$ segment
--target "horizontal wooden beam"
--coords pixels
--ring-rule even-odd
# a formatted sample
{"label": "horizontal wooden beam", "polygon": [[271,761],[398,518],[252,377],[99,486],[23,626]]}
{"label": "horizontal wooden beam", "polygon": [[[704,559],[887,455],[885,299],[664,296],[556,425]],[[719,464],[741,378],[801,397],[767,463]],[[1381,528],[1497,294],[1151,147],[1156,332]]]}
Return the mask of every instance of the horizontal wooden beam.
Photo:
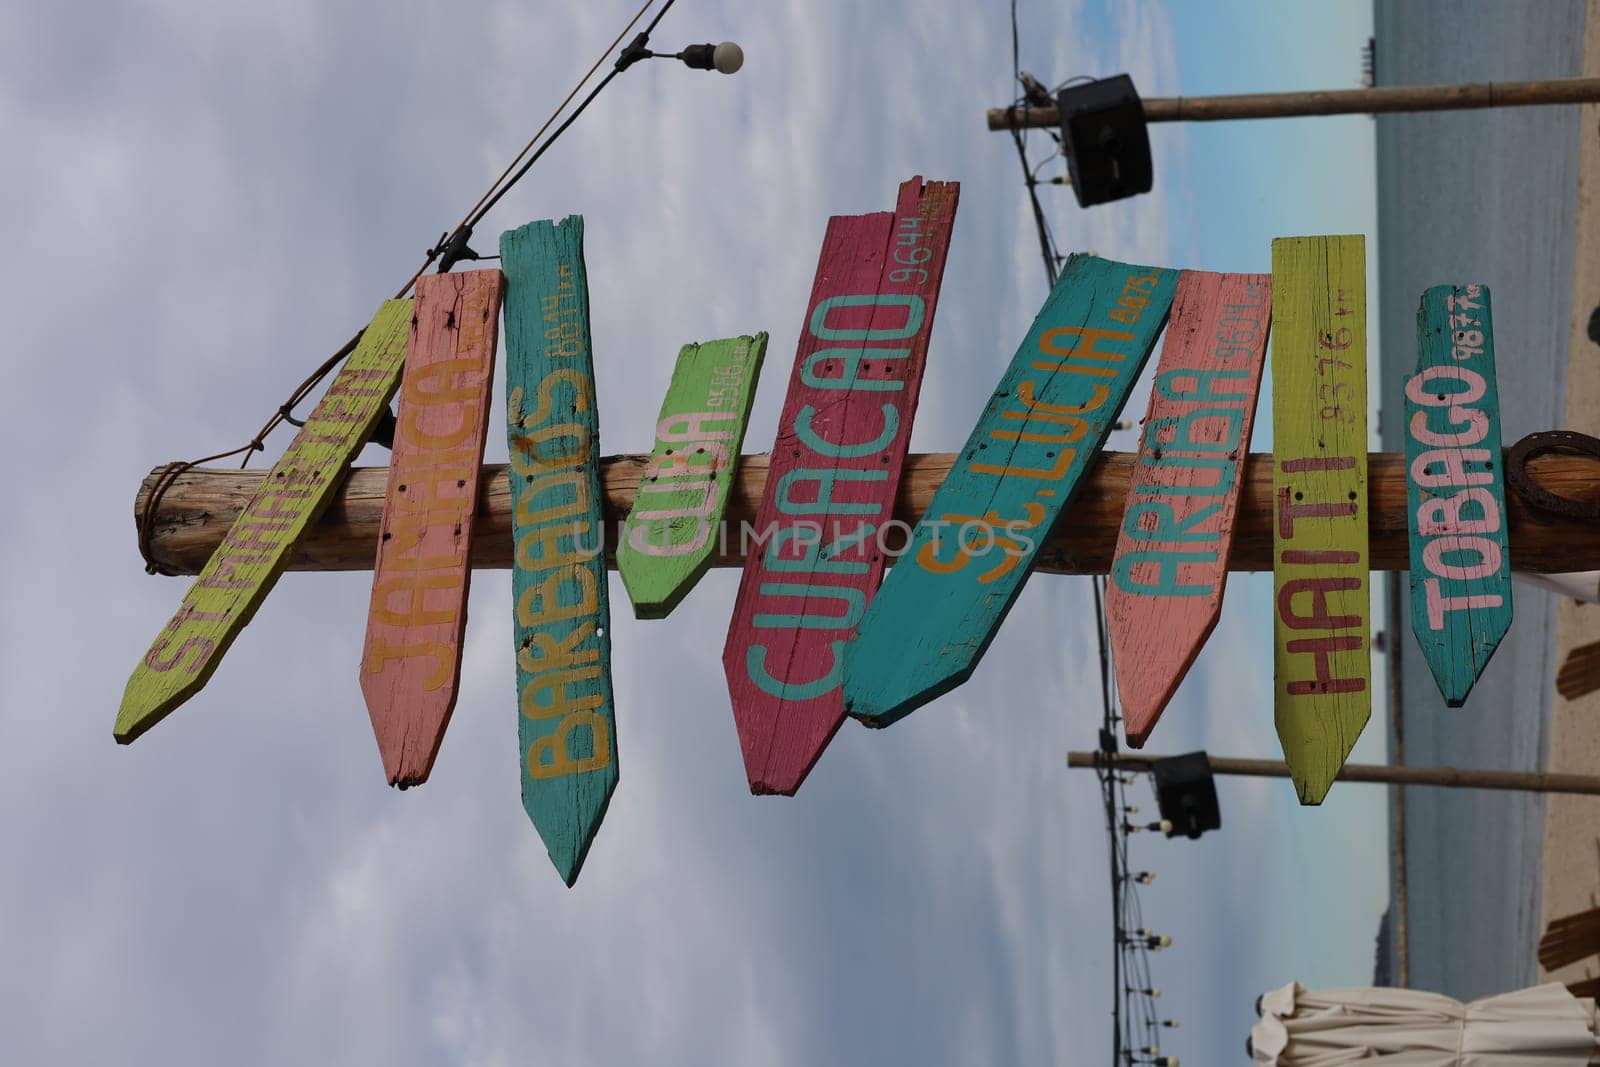
{"label": "horizontal wooden beam", "polygon": [[[1520,772],[1398,765],[1344,764],[1336,780],[1385,784],[1587,795],[1600,795],[1600,777],[1575,774]],[[1284,761],[1207,756],[1214,775],[1288,778],[1290,773]],[[1109,756],[1109,765],[1120,771],[1139,773],[1151,770],[1153,763],[1166,757],[1156,755],[1117,753]],[[1089,768],[1098,766],[1108,758],[1099,752],[1068,752],[1068,768]]]}
{"label": "horizontal wooden beam", "polygon": [[[161,499],[153,519],[149,547],[152,560],[171,574],[197,574],[264,477],[263,471],[194,469],[178,477]],[[1133,454],[1109,452],[1101,455],[1038,557],[1040,571],[1061,574],[1105,573],[1109,567],[1128,489]],[[373,566],[386,486],[386,468],[354,468],[327,512],[302,541],[291,570],[368,570]],[[1600,569],[1600,522],[1536,513],[1512,491],[1508,508],[1513,567],[1529,572],[1562,572]],[[1373,570],[1405,570],[1409,564],[1403,455],[1377,452],[1369,458],[1370,563]],[[1230,570],[1258,571],[1271,569],[1271,455],[1252,454],[1247,461]],[[472,561],[480,569],[511,566],[511,501],[504,465],[482,467]],[[716,566],[743,566],[739,523],[754,523],[769,466],[766,454],[743,456],[729,496],[727,541],[716,557]],[[1582,456],[1549,453],[1528,462],[1529,476],[1550,492],[1572,499],[1600,502],[1600,461]],[[607,552],[613,564],[617,529],[630,507],[648,456],[622,454],[602,460]],[[896,518],[914,525],[952,466],[952,453],[910,455],[896,501]],[[159,470],[144,479],[135,503],[135,526],[157,477]]]}
{"label": "horizontal wooden beam", "polygon": [[[1369,114],[1600,102],[1600,77],[1523,82],[1483,83],[1435,86],[1395,86],[1364,89],[1222,95],[1191,97],[1153,97],[1141,101],[1147,122],[1206,121],[1348,114]],[[1058,127],[1061,120],[1056,106],[989,108],[986,121],[990,130]]]}

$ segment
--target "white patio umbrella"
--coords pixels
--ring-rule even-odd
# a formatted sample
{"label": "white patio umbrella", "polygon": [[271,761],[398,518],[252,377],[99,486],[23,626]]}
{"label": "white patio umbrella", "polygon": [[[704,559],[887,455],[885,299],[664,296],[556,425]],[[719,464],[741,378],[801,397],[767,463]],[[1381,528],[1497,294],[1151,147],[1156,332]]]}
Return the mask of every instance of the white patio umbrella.
{"label": "white patio umbrella", "polygon": [[1592,1012],[1558,982],[1481,999],[1465,1005],[1450,997],[1420,991],[1369,987],[1311,991],[1294,982],[1261,997],[1260,1020],[1250,1032],[1253,1061],[1265,1067],[1332,1067],[1376,1061],[1386,1067],[1584,1067],[1600,1059]]}

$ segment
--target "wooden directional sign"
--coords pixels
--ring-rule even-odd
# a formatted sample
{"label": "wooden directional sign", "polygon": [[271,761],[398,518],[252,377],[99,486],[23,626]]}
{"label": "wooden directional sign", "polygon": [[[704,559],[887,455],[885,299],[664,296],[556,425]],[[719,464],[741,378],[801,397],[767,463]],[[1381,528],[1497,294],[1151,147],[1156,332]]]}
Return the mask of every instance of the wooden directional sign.
{"label": "wooden directional sign", "polygon": [[828,225],[756,527],[764,546],[747,557],[723,658],[752,792],[793,794],[843,720],[840,649],[877,587],[885,564],[882,536],[893,510],[921,382],[960,187],[914,178],[901,186],[895,212],[832,218]]}
{"label": "wooden directional sign", "polygon": [[617,551],[617,566],[638,618],[664,619],[709,569],[724,534],[723,519],[768,339],[765,333],[683,346],[658,420],[655,446],[624,527]]}
{"label": "wooden directional sign", "polygon": [[404,788],[427,780],[456,702],[469,582],[469,561],[497,343],[502,277],[498,269],[419,277],[393,448],[360,676],[362,688],[389,782]]}
{"label": "wooden directional sign", "polygon": [[601,507],[598,436],[582,218],[571,216],[561,222],[539,221],[501,235],[500,246],[507,287],[505,305],[510,486],[513,499],[513,583],[523,802],[558,871],[569,886],[575,882],[618,780],[610,659],[609,612]]}
{"label": "wooden directional sign", "polygon": [[1363,236],[1276,238],[1272,245],[1272,340],[1274,464],[1275,718],[1281,745],[1302,804],[1320,804],[1369,717],[1371,706],[1369,642],[1365,257]]}
{"label": "wooden directional sign", "polygon": [[1018,350],[951,471],[918,524],[906,556],[898,561],[844,652],[846,711],[870,725],[885,726],[967,680],[1030,574],[1040,546],[1105,441],[1167,318],[1178,272],[1075,255],[1070,260]]}
{"label": "wooden directional sign", "polygon": [[1423,296],[1418,315],[1418,360],[1406,387],[1406,405],[1412,628],[1448,706],[1460,708],[1512,622],[1512,589],[1490,299],[1486,285],[1430,287]]}
{"label": "wooden directional sign", "polygon": [[1107,586],[1106,608],[1127,740],[1140,748],[1211,633],[1219,617],[1247,450],[1262,376],[1270,318],[1270,276],[1184,272],[1180,274]]}
{"label": "wooden directional sign", "polygon": [[406,349],[411,300],[385,302],[367,328],[353,354],[191,586],[183,603],[130,676],[113,732],[120,743],[129,743],[203,688],[231,644],[254,615],[293,556],[296,543],[329,504],[348,465],[367,440],[398,385]]}

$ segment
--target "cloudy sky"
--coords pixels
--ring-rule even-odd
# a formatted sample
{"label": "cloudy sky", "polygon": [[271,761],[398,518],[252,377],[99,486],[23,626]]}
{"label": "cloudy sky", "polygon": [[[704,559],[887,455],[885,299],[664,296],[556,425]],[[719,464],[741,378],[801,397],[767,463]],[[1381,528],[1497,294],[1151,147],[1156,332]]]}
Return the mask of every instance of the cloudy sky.
{"label": "cloudy sky", "polygon": [[[923,1064],[1095,1062],[1109,1046],[1110,957],[1104,835],[1093,777],[1063,768],[1067,749],[1093,747],[1098,716],[1088,581],[1035,578],[970,684],[884,733],[845,726],[796,799],[748,796],[719,659],[738,575],[714,572],[665,623],[614,623],[621,784],[577,888],[562,887],[519,803],[508,573],[475,577],[461,700],[430,783],[402,795],[386,787],[357,682],[369,576],[287,575],[203,693],[130,749],[113,745],[110,726],[128,673],[184,594],[185,581],[143,575],[130,516],[134,489],[152,466],[242,442],[311,366],[364,322],[471,202],[632,12],[634,0],[219,4],[188,0],[0,1],[0,231],[5,237],[7,416],[0,425],[19,499],[0,515],[0,743],[0,1045],[7,1063]],[[1010,139],[984,130],[982,111],[1012,97],[1006,4],[681,1],[656,33],[657,47],[737,38],[749,59],[734,79],[649,63],[619,80],[484,224],[479,243],[533,218],[585,215],[604,451],[644,451],[680,343],[767,329],[773,338],[747,447],[769,447],[827,216],[885,210],[911,174],[963,182],[913,448],[957,448],[1044,296],[1045,284]],[[1166,1047],[1194,1064],[1237,1060],[1257,992],[1295,976],[1316,984],[1365,983],[1386,890],[1383,794],[1340,786],[1321,810],[1298,810],[1287,783],[1222,783],[1225,830],[1198,843],[1135,840],[1134,864],[1157,870],[1144,915],[1176,944],[1154,960],[1165,1008],[1184,1022]],[[1158,194],[1084,213],[1063,188],[1044,190],[1062,248],[1178,267],[1266,272],[1272,235],[1374,231],[1372,125],[1358,118],[1155,130]],[[1048,81],[1129,70],[1146,95],[1357,85],[1368,7],[1266,2],[1211,5],[1021,0],[1023,66]],[[1151,741],[1151,749],[1273,756],[1267,578],[1235,579],[1213,642]],[[1376,724],[1357,757],[1382,753]]]}

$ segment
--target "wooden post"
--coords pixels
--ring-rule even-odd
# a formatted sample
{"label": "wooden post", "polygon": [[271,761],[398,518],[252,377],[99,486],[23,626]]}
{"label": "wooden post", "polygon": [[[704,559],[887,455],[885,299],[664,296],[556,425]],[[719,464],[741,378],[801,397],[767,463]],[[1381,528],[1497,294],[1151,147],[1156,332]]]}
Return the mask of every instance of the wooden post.
{"label": "wooden post", "polygon": [[[152,523],[150,547],[153,559],[175,574],[198,574],[263,481],[262,470],[195,469],[178,476],[161,499]],[[1038,553],[1035,570],[1058,574],[1107,573],[1113,556],[1135,459],[1130,453],[1105,452],[1094,461],[1078,494]],[[387,468],[356,468],[338,488],[326,512],[297,543],[289,569],[319,571],[369,570],[379,538]],[[1586,519],[1536,512],[1514,490],[1508,493],[1508,522],[1513,568],[1523,571],[1559,573],[1600,569],[1600,525]],[[1370,566],[1376,570],[1405,570],[1408,565],[1407,494],[1404,454],[1378,453],[1369,456]],[[1252,453],[1245,466],[1234,544],[1228,560],[1230,571],[1260,571],[1272,568],[1272,456]],[[479,519],[471,549],[475,568],[508,568],[512,558],[511,521],[513,506],[504,465],[490,464],[480,469]],[[726,541],[720,538],[714,566],[742,566],[746,547],[738,526],[753,522],[768,476],[766,455],[744,455],[735,473],[726,516]],[[1529,477],[1546,490],[1574,500],[1600,500],[1600,460],[1552,452],[1529,460]],[[621,454],[601,459],[600,470],[608,556],[614,551],[617,528],[629,511],[650,457]],[[956,460],[951,453],[908,455],[893,517],[914,526]],[[159,477],[159,468],[146,477],[134,503],[135,523]]]}
{"label": "wooden post", "polygon": [[[1585,795],[1600,795],[1600,777],[1570,774],[1474,770],[1457,768],[1359,764],[1346,763],[1336,776],[1336,780],[1370,783]],[[1153,763],[1166,757],[1158,755],[1125,753],[1068,752],[1068,768],[1093,768],[1107,762],[1117,770],[1136,773],[1150,771]],[[1285,778],[1292,777],[1284,761],[1208,756],[1211,772],[1220,775]]]}
{"label": "wooden post", "polygon": [[[1600,101],[1600,77],[1538,81],[1427,86],[1397,86],[1366,89],[1247,94],[1194,97],[1147,98],[1142,103],[1147,122],[1236,120],[1240,119],[1430,111],[1588,103]],[[990,130],[1059,127],[1060,117],[1056,107],[1017,107],[989,109],[986,120]]]}

